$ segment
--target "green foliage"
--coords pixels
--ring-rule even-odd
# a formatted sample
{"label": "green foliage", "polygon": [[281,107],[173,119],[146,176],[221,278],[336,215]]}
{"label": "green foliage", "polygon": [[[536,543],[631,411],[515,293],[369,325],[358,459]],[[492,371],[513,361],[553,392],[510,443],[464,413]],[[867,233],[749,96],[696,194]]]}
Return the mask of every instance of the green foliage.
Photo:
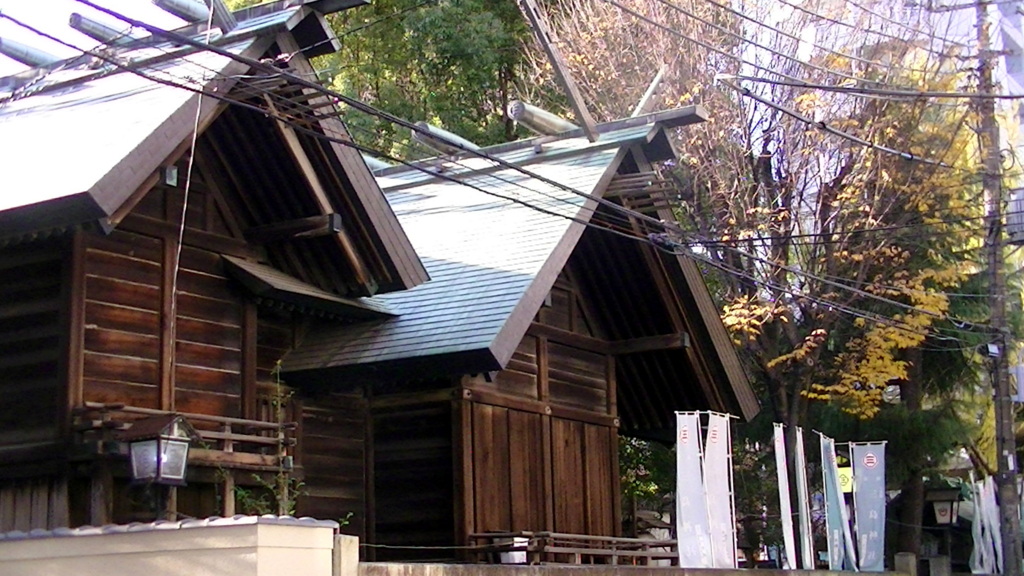
{"label": "green foliage", "polygon": [[661,444],[639,439],[619,436],[619,460],[621,484],[625,502],[632,498],[636,499],[639,508],[660,511],[665,504],[667,496],[675,491],[675,454],[674,450]]}
{"label": "green foliage", "polygon": [[[418,0],[378,0],[370,6],[344,11],[331,16],[330,21],[343,47],[338,53],[323,57],[316,62],[321,71],[321,79],[333,89],[366,102],[409,121],[427,121],[481,145],[487,145],[512,139],[514,127],[504,119],[504,106],[511,97],[522,59],[520,46],[529,33],[513,0],[440,0],[423,2]],[[363,114],[350,111],[344,117],[358,142],[404,158],[417,155],[410,149],[407,131]]]}
{"label": "green foliage", "polygon": [[235,486],[234,491],[236,502],[236,508],[240,514],[258,515],[271,514],[291,515],[295,514],[297,499],[305,494],[305,483],[292,476],[276,474],[268,480],[259,474],[252,474],[253,486]]}

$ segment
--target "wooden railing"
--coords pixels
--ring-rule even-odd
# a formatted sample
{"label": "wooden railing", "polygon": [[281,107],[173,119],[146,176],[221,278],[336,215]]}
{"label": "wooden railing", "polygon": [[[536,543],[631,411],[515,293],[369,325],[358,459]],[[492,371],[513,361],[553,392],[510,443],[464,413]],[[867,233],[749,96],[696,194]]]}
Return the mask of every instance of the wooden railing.
{"label": "wooden railing", "polygon": [[522,563],[535,564],[544,563],[634,565],[648,565],[657,560],[667,561],[667,565],[678,565],[677,540],[650,540],[635,538],[600,536],[547,532],[520,531],[516,532],[492,532],[470,534],[470,542],[480,561],[498,563]]}
{"label": "wooden railing", "polygon": [[[295,423],[280,423],[192,413],[177,413],[193,424],[201,440],[198,445],[193,445],[189,453],[189,464],[218,466],[259,471],[271,471],[290,466],[287,456],[288,448],[296,443],[292,433],[296,427]],[[75,410],[75,430],[84,435],[86,443],[113,440],[112,434],[105,432],[128,429],[134,420],[150,416],[167,415],[167,411],[116,404],[87,402]],[[109,446],[103,449],[107,454],[111,451]]]}

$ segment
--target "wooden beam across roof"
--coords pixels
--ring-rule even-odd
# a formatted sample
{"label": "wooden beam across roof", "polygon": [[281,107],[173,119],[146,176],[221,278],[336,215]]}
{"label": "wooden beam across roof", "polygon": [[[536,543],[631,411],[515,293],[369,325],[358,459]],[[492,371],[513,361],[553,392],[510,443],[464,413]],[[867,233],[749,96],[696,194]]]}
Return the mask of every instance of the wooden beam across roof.
{"label": "wooden beam across roof", "polygon": [[576,85],[557,45],[558,39],[553,30],[548,27],[543,14],[540,8],[535,0],[519,0],[519,7],[526,16],[537,38],[548,57],[555,73],[556,79],[570,101],[576,117],[589,141],[593,142],[597,140],[598,134],[595,121],[591,115]]}
{"label": "wooden beam across roof", "polygon": [[[269,96],[265,97],[268,108],[277,121],[275,124],[284,140],[288,150],[297,164],[307,183],[322,214],[333,214],[335,210],[330,201],[327,191],[323,185],[303,147],[294,129],[282,118],[273,101]],[[336,239],[352,265],[358,283],[363,286],[375,286],[375,282],[365,263],[358,253],[354,242],[343,229],[336,232]]]}
{"label": "wooden beam across roof", "polygon": [[652,351],[681,349],[690,348],[689,334],[685,332],[680,333],[634,338],[610,342],[608,348],[611,354],[618,355]]}
{"label": "wooden beam across roof", "polygon": [[266,243],[301,238],[309,238],[336,234],[342,231],[342,223],[341,214],[331,213],[310,217],[295,219],[249,228],[245,233],[245,237],[250,241],[257,243]]}

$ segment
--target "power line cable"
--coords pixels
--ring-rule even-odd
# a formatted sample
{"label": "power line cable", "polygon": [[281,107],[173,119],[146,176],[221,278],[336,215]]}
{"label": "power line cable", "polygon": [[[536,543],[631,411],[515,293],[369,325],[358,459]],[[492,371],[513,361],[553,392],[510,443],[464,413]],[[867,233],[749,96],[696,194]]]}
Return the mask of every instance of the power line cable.
{"label": "power line cable", "polygon": [[[580,222],[584,225],[589,225],[589,223],[573,217],[536,207],[527,202],[518,199],[505,196],[488,191],[476,186],[445,175],[441,175],[411,163],[382,152],[357,145],[351,142],[341,139],[328,137],[327,135],[310,129],[300,125],[294,125],[295,128],[318,138],[325,138],[337,142],[342,145],[353,147],[361,151],[372,153],[388,158],[393,161],[407,165],[413,168],[427,173],[434,177],[444,180],[449,180],[458,184],[468,186],[489,195],[498,197],[511,202],[521,204],[533,209],[541,211],[560,218],[567,218],[575,221]],[[190,86],[176,84],[165,79],[156,78],[141,71],[136,69],[129,69],[128,71],[156,82],[172,86],[179,88],[183,88],[197,93],[201,93],[229,102],[233,102],[239,105],[245,106],[261,113],[266,113],[266,110],[254,105],[239,101],[234,101],[219,94]],[[866,292],[859,295],[865,297],[880,300],[899,306],[906,306],[901,303],[884,299],[880,299]],[[635,235],[618,232],[602,228],[606,231],[635,240],[639,239]],[[106,58],[101,55],[95,54],[91,54],[117,66],[122,66],[119,62],[110,58]],[[60,40],[49,36],[42,32],[29,27],[29,29],[60,42]],[[652,220],[639,213],[631,212],[632,216],[645,218]],[[252,62],[251,66],[258,67],[259,61],[248,59]],[[849,290],[849,287],[836,283],[836,287]],[[658,221],[653,222],[660,227],[664,227],[665,223]],[[622,207],[612,203],[611,206],[615,209],[622,210]],[[285,78],[292,77],[288,74],[280,74]],[[91,3],[80,0],[79,1],[88,5]],[[800,271],[790,271],[799,275]],[[918,311],[915,307],[909,307],[912,309]],[[649,243],[657,245],[654,241]],[[556,183],[560,188],[564,187]],[[966,323],[969,321],[963,320],[962,322]],[[770,262],[765,262],[768,264],[774,264]],[[578,192],[570,188],[571,191]],[[300,86],[304,83],[299,82]],[[525,175],[530,176],[529,172]]]}
{"label": "power line cable", "polygon": [[[798,36],[782,29],[771,25],[715,0],[701,0],[705,2],[744,20],[748,21],[759,27],[766,29],[801,43],[807,44],[819,50],[861,63],[893,69],[898,68],[891,64],[865,58],[833,49],[813,42],[809,42]],[[902,69],[913,72],[929,72],[929,70],[905,67]],[[665,3],[669,0],[658,0]]]}
{"label": "power line cable", "polygon": [[[971,45],[939,36],[934,35],[874,11],[853,0],[843,0],[848,4],[872,16],[894,25],[908,30],[917,34],[923,35],[931,39],[958,47],[963,48],[974,48]],[[910,4],[905,5],[910,6]]]}
{"label": "power line cable", "polygon": [[346,30],[342,32],[299,49],[289,55],[289,59],[297,53],[313,49],[336,40],[340,40],[352,34],[369,28],[384,22],[390,19],[395,18],[414,11],[429,4],[437,3],[441,0],[424,0],[416,4],[383,16],[374,20]]}
{"label": "power line cable", "polygon": [[706,19],[668,0],[656,0],[661,4],[690,18],[706,25],[718,31],[748,44],[801,66],[824,73],[840,77],[848,80],[861,81],[867,80],[839,71],[835,70],[804,61],[796,57],[767,46]]}
{"label": "power line cable", "polygon": [[811,119],[795,111],[777,104],[755,94],[747,88],[734,84],[724,78],[718,78],[719,82],[743,95],[821,131],[846,139],[865,147],[901,157],[905,160],[919,162],[955,170],[962,170],[944,162],[921,157],[909,152],[905,152],[877,144],[856,136],[829,126],[826,122]]}
{"label": "power line cable", "polygon": [[733,79],[752,82],[791,87],[813,89],[831,92],[859,95],[884,96],[893,96],[914,99],[936,98],[945,99],[981,99],[1014,100],[1024,99],[1024,94],[985,94],[972,92],[920,91],[897,89],[888,89],[824,84],[799,81],[778,80],[746,75],[721,75],[720,78]]}
{"label": "power line cable", "polygon": [[[837,25],[851,30],[859,34],[873,34],[891,40],[896,40],[904,43],[906,39],[874,29],[867,29],[830,17],[817,13],[788,0],[775,0],[783,4],[817,19]],[[964,45],[953,41],[925,33],[924,35],[932,39],[948,44],[963,47]],[[945,52],[935,50],[929,47],[921,49],[933,54],[944,57],[952,57],[952,55]]]}

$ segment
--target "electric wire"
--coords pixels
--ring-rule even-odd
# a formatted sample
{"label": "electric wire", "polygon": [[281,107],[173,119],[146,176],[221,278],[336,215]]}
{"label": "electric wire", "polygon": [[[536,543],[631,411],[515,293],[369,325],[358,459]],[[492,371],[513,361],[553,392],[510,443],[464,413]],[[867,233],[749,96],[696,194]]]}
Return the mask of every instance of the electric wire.
{"label": "electric wire", "polygon": [[743,75],[722,75],[720,78],[791,87],[812,89],[840,93],[858,95],[903,97],[910,99],[929,99],[933,98],[946,99],[979,99],[1002,100],[1015,100],[1024,99],[1024,94],[988,94],[972,92],[920,91],[898,89],[862,88],[853,86],[831,85],[801,81],[797,82],[782,80],[774,80],[755,76]]}
{"label": "electric wire", "polygon": [[[193,177],[195,149],[198,138],[202,109],[203,96],[199,95],[196,100],[196,105],[190,146],[190,150],[183,193],[183,199],[175,249],[175,255],[173,263],[170,296],[170,326],[171,340],[174,340],[177,328],[178,304],[178,284],[180,272],[180,261],[183,248],[187,214]],[[206,42],[209,43],[212,32],[212,24],[216,3],[212,3],[208,11]],[[169,365],[175,366],[176,347],[171,346]],[[172,370],[171,379],[175,378]]]}
{"label": "electric wire", "polygon": [[934,40],[962,48],[973,48],[971,45],[932,34],[909,25],[874,11],[859,3],[854,0],[843,0],[848,4],[860,10],[873,17],[878,18],[883,21],[905,29],[917,34],[922,35]]}
{"label": "electric wire", "polygon": [[[336,139],[341,145],[348,145],[369,153],[376,153],[397,162],[408,165],[414,168],[428,173],[435,177],[439,177],[444,180],[450,180],[460,184],[469,186],[482,192],[487,193],[493,196],[497,195],[492,192],[486,191],[478,187],[456,179],[430,172],[401,159],[392,157],[379,151],[374,151],[344,140]],[[206,92],[201,89],[197,89],[190,86],[185,86],[177,85],[172,82],[157,78],[153,78],[138,70],[128,70],[128,71],[148,78],[153,81],[177,87],[199,92]],[[306,128],[302,126],[296,126],[297,129],[302,129],[316,137],[321,138],[327,137],[326,135]],[[564,219],[567,215],[554,213],[542,209],[541,211]],[[219,94],[215,94],[207,93],[207,95],[211,95],[220,99],[230,102],[232,101]],[[253,105],[247,105],[253,109],[265,114],[265,110]],[[635,240],[639,238],[630,234],[619,233],[619,235],[625,236]],[[121,64],[109,58],[108,62],[120,67]],[[836,282],[836,287],[847,289],[850,288]],[[873,295],[864,292],[861,296],[872,297]],[[503,199],[515,202],[514,198],[503,197]],[[899,302],[889,301],[891,304],[902,305]],[[245,105],[247,103],[235,101],[236,104]],[[620,206],[613,204],[617,209],[621,209]],[[526,203],[530,208],[537,209],[535,206],[530,206]],[[569,219],[580,220],[569,217]],[[665,223],[657,222],[662,225]],[[710,264],[716,264],[710,261]],[[502,197],[500,194],[496,196]],[[582,222],[586,225],[588,223]],[[82,2],[88,4],[87,2]]]}
{"label": "electric wire", "polygon": [[919,162],[955,170],[963,170],[943,162],[921,157],[909,152],[905,152],[877,144],[840,130],[833,128],[823,121],[818,121],[807,117],[795,111],[775,103],[755,94],[747,88],[734,84],[728,80],[719,78],[719,83],[736,91],[744,96],[776,110],[809,126],[822,131],[848,140],[865,147],[901,157],[906,160]]}
{"label": "electric wire", "polygon": [[[799,86],[813,83],[743,58],[701,40],[692,37],[642,14],[614,0],[600,0],[613,6],[650,25],[660,29],[671,35],[675,36],[697,45],[709,51],[720,55],[735,62],[786,80]],[[847,75],[833,71],[836,74],[861,82],[870,83],[880,86],[886,86],[886,83]],[[787,55],[775,53],[781,57],[792,58]],[[802,64],[813,65],[799,61]],[[657,0],[661,3],[666,0]]]}
{"label": "electric wire", "polygon": [[[716,0],[701,0],[707,4],[712,5],[737,17],[750,22],[755,25],[773,32],[798,42],[807,44],[819,50],[854,61],[874,66],[879,66],[890,69],[896,69],[894,65],[861,57],[843,52],[812,42],[808,42],[796,35],[774,26],[768,24],[754,17],[748,15]],[[905,70],[912,72],[929,72],[929,70],[909,67],[900,67]],[[658,0],[666,4],[670,0]]]}
{"label": "electric wire", "polygon": [[439,2],[441,0],[424,0],[416,4],[380,17],[374,20],[346,30],[340,33],[336,34],[307,46],[302,47],[290,54],[289,59],[298,53],[313,49],[336,40],[340,40],[352,34],[369,28],[394,18],[407,14],[427,5]]}
{"label": "electric wire", "polygon": [[661,4],[690,18],[706,25],[722,33],[735,38],[740,41],[806,68],[850,80],[872,82],[837,70],[824,67],[798,58],[762,44],[743,35],[730,30],[720,25],[706,19],[668,0],[656,0]]}
{"label": "electric wire", "polygon": [[[808,15],[814,18],[849,29],[859,34],[873,34],[891,40],[905,42],[905,39],[879,30],[867,29],[830,17],[817,13],[799,5],[789,0],[776,0],[776,1]],[[962,47],[965,45],[926,33],[925,36],[943,43],[950,44]],[[952,57],[949,53],[935,50],[929,47],[921,48],[932,54],[944,57]]]}

